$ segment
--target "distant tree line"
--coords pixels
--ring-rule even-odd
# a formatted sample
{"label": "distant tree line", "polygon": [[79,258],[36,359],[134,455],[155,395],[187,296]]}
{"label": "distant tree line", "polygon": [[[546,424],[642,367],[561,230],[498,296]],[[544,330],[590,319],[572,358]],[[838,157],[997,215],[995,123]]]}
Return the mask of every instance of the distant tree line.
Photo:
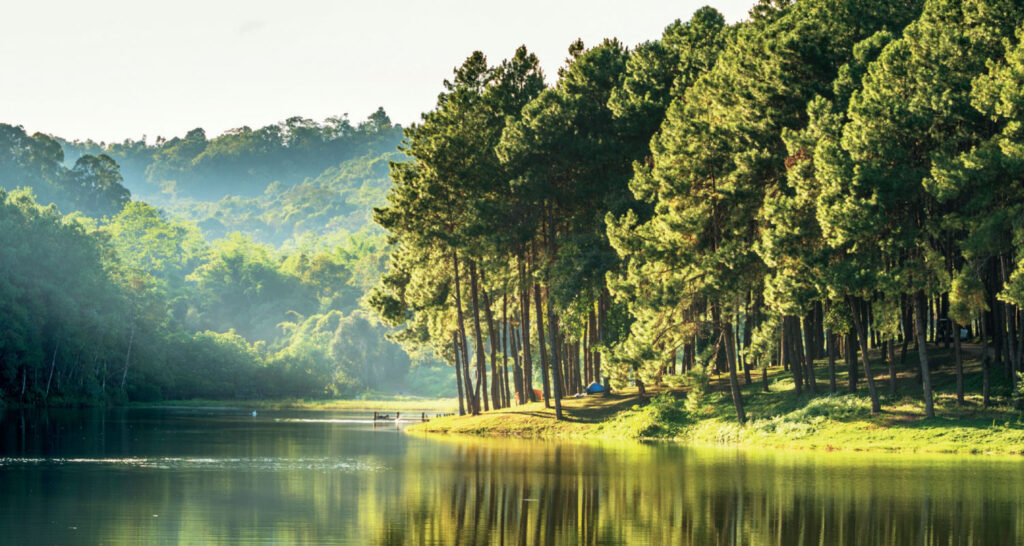
{"label": "distant tree line", "polygon": [[104,154],[114,159],[121,167],[129,187],[148,198],[163,192],[177,197],[216,201],[227,195],[254,197],[261,195],[272,182],[297,184],[343,162],[369,154],[374,156],[393,151],[401,137],[402,127],[394,125],[381,107],[365,121],[353,126],[347,116],[333,117],[321,122],[297,116],[275,124],[256,129],[243,126],[209,139],[203,128],[192,129],[185,136],[168,139],[159,136],[152,145],[144,140],[127,139],[119,144],[58,140],[68,157]]}
{"label": "distant tree line", "polygon": [[[401,159],[393,150],[400,132],[381,111],[355,128],[342,119],[333,125],[334,140],[349,138],[347,145],[321,143],[319,162],[327,163],[332,152],[337,161],[318,171],[317,179],[302,180],[303,172],[283,172],[284,179],[301,181],[296,185],[271,184],[263,199],[229,196],[217,203],[191,204],[224,223],[204,236],[196,224],[131,198],[113,156],[125,160],[124,146],[105,145],[75,159],[74,167],[68,169],[60,139],[41,134],[27,135],[21,127],[0,125],[0,177],[3,231],[0,251],[0,404],[66,404],[201,397],[348,396],[371,389],[406,389],[410,358],[386,337],[389,329],[359,309],[362,295],[375,284],[387,253],[381,232],[366,229],[370,207],[382,203],[388,184],[387,159]],[[206,180],[212,191],[235,192],[231,182],[249,176],[245,163]],[[261,162],[279,151],[247,149],[244,153]],[[142,155],[159,152],[160,146],[124,144]],[[260,240],[289,244],[280,250]],[[261,219],[248,224],[240,219],[257,215]],[[328,125],[316,125],[316,134],[324,134]],[[167,209],[181,210],[171,198]],[[294,136],[287,146],[302,147]]]}
{"label": "distant tree line", "polygon": [[[670,24],[660,39],[628,49],[611,39],[589,48],[576,41],[554,85],[546,87],[535,57],[523,48],[495,67],[476,51],[445,82],[435,108],[406,130],[403,152],[412,160],[392,165],[393,188],[374,219],[390,233],[390,266],[370,299],[380,317],[404,328],[399,338],[409,347],[428,346],[454,366],[462,411],[472,413],[533,397],[535,379],[560,416],[560,400],[595,380],[646,387],[700,366],[728,373],[738,421],[746,420],[739,382],[775,365],[791,371],[795,392],[836,392],[836,361],[848,367],[851,391],[864,379],[874,412],[881,411],[883,389],[868,350],[880,348],[890,389],[895,389],[897,345],[915,344],[925,411],[933,416],[928,341],[944,340],[954,345],[958,400],[964,401],[961,330],[982,343],[982,403],[991,404],[993,373],[1016,389],[1024,339],[1024,133],[1024,7],[1012,0],[937,0],[894,2],[878,0],[762,0],[746,21],[729,26],[713,8],[701,8],[689,21]],[[828,386],[815,381],[813,360],[828,357]]]}

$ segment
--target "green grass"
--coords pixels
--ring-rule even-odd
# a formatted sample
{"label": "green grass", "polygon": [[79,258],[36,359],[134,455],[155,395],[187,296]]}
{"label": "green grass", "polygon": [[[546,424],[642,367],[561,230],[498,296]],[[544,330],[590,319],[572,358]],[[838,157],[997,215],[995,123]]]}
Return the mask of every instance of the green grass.
{"label": "green grass", "polygon": [[394,396],[377,399],[349,400],[332,399],[325,400],[290,399],[274,400],[216,400],[196,399],[139,403],[132,403],[131,407],[236,407],[258,409],[291,409],[337,411],[381,411],[386,412],[421,411],[440,413],[449,413],[457,411],[458,405],[457,399],[449,398],[436,399]]}
{"label": "green grass", "polygon": [[[981,370],[977,360],[965,362],[965,402],[958,405],[955,396],[955,371],[949,351],[930,346],[936,418],[925,419],[916,353],[909,353],[903,366],[897,351],[898,374],[895,395],[889,395],[888,368],[873,354],[875,382],[881,396],[882,412],[872,415],[864,377],[859,377],[857,393],[848,394],[846,372],[837,373],[838,394],[829,395],[826,361],[816,362],[817,394],[794,395],[791,374],[774,368],[769,375],[770,392],[763,392],[759,371],[753,375],[754,382],[746,386],[740,377],[748,422],[741,426],[736,421],[726,375],[713,377],[702,404],[686,406],[686,389],[652,389],[649,403],[642,403],[635,389],[623,389],[611,395],[564,400],[565,420],[556,422],[553,411],[537,403],[472,416],[440,418],[410,427],[411,431],[482,435],[608,439],[671,440],[697,445],[723,445],[796,449],[938,453],[1024,454],[1024,415],[1013,407],[1009,384],[1001,367],[991,366],[993,407],[983,408],[980,394]],[[968,356],[978,352],[969,346]]]}

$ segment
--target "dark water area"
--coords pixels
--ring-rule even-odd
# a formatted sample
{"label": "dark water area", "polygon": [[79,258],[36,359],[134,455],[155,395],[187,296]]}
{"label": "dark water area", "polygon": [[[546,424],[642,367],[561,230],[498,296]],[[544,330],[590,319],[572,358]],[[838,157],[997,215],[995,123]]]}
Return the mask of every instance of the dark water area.
{"label": "dark water area", "polygon": [[678,445],[435,438],[407,434],[394,424],[374,425],[364,413],[262,411],[254,418],[249,409],[155,408],[149,409],[14,411],[0,412],[0,544],[826,544],[1012,545],[1024,542],[1024,459],[823,453],[687,448]]}

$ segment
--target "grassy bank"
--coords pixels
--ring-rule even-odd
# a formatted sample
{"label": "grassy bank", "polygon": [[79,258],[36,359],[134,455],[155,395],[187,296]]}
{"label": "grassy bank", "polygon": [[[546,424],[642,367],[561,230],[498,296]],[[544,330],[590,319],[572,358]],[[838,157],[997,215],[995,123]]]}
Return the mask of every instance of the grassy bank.
{"label": "grassy bank", "polygon": [[565,420],[555,421],[553,410],[536,403],[470,416],[440,418],[408,428],[413,432],[550,438],[639,439],[673,440],[696,445],[720,445],[798,449],[940,453],[1024,454],[1024,416],[1011,405],[1009,382],[1004,379],[1002,369],[992,367],[994,407],[982,408],[980,392],[981,373],[978,361],[967,361],[965,368],[967,398],[962,406],[955,399],[955,371],[946,350],[932,349],[936,418],[926,419],[916,369],[916,354],[910,353],[898,374],[895,393],[891,396],[887,371],[877,360],[873,370],[882,401],[883,412],[872,415],[863,376],[856,393],[848,394],[846,373],[837,374],[839,393],[830,396],[827,372],[822,362],[816,369],[818,395],[795,396],[790,373],[774,370],[769,376],[769,392],[764,392],[759,372],[752,384],[742,386],[748,424],[737,424],[726,377],[713,377],[700,402],[685,389],[649,391],[650,398],[642,401],[635,388],[621,390],[609,395],[566,399],[563,404]]}
{"label": "grassy bank", "polygon": [[383,397],[379,399],[343,399],[318,400],[310,399],[252,400],[216,400],[196,399],[142,403],[132,403],[130,407],[234,407],[250,409],[346,411],[419,412],[449,413],[457,411],[459,400],[450,398],[437,399],[408,397]]}

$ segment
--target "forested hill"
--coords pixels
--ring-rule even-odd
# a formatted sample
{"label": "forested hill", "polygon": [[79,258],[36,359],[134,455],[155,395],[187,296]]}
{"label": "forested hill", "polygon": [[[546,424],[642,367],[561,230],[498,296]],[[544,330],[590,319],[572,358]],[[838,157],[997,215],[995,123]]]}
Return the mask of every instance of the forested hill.
{"label": "forested hill", "polygon": [[393,124],[381,108],[364,121],[354,125],[346,116],[329,118],[320,123],[300,116],[257,129],[242,126],[210,139],[201,127],[188,132],[185,136],[166,139],[159,137],[152,143],[129,139],[119,143],[99,143],[92,141],[70,141],[53,137],[63,151],[64,165],[73,165],[83,157],[106,156],[118,163],[123,184],[133,195],[183,218],[197,223],[208,238],[219,238],[236,231],[275,245],[310,235],[322,236],[342,231],[353,233],[371,226],[370,208],[382,203],[390,183],[387,175],[389,162],[405,159],[397,150],[402,138],[402,127]]}
{"label": "forested hill", "polygon": [[[63,404],[190,397],[339,396],[374,390],[438,394],[435,386],[407,379],[411,359],[386,337],[389,330],[360,308],[360,300],[381,275],[387,246],[380,228],[368,229],[371,207],[383,204],[389,185],[388,162],[404,158],[397,150],[402,131],[381,110],[355,127],[342,117],[319,124],[296,118],[263,129],[234,131],[207,141],[200,129],[181,139],[116,144],[72,143],[7,124],[0,129],[0,404]],[[425,368],[413,373],[429,378],[438,374]],[[210,195],[227,195],[214,202],[199,199]],[[146,202],[147,197],[163,205],[159,209]]]}

